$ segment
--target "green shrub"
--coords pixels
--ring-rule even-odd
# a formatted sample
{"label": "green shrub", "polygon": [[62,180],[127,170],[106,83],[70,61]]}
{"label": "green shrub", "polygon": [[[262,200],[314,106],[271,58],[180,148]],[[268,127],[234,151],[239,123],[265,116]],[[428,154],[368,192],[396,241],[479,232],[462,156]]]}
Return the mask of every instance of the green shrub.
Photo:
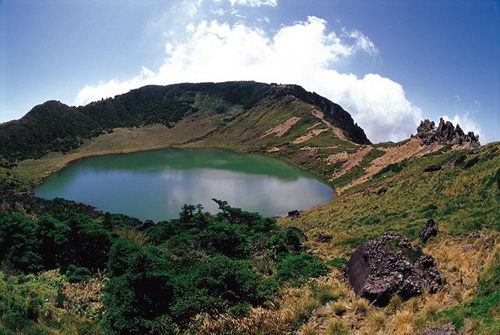
{"label": "green shrub", "polygon": [[92,275],[92,274],[87,268],[83,267],[79,267],[74,265],[70,265],[67,270],[65,275],[67,280],[72,283],[85,281],[89,279]]}
{"label": "green shrub", "polygon": [[[216,201],[219,205],[221,212],[215,215],[203,212],[199,206],[183,206],[179,219],[159,223],[145,230],[150,242],[143,245],[120,238],[115,240],[109,252],[107,269],[110,279],[105,289],[105,326],[111,333],[128,334],[151,333],[160,318],[166,317],[173,326],[184,330],[193,317],[200,313],[216,314],[227,313],[237,316],[247,315],[250,307],[263,305],[279,292],[281,286],[285,283],[297,284],[327,272],[326,266],[319,260],[308,254],[296,253],[302,249],[303,232],[291,226],[283,230],[272,220],[263,218],[257,214],[230,207],[226,202]],[[261,259],[253,255],[262,253],[270,255],[266,260],[266,277],[256,270]]]}
{"label": "green shrub", "polygon": [[404,162],[400,162],[402,163],[396,163],[387,165],[374,175],[374,178],[376,178],[381,176],[385,174],[390,172],[397,173],[403,170],[404,166]]}
{"label": "green shrub", "polygon": [[327,264],[332,266],[340,270],[344,264],[346,264],[348,261],[348,259],[344,258],[334,258],[330,260],[329,260]]}
{"label": "green shrub", "polygon": [[278,279],[284,282],[289,282],[294,285],[298,285],[305,282],[310,278],[321,276],[326,274],[329,271],[322,261],[307,253],[287,255],[278,265]]}

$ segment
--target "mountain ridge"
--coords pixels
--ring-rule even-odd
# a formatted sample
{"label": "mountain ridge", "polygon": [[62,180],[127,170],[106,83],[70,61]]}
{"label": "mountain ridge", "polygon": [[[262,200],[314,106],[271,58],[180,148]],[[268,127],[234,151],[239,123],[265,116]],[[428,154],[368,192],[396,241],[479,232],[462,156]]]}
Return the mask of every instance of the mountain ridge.
{"label": "mountain ridge", "polygon": [[[83,140],[92,138],[108,130],[118,127],[135,127],[159,123],[171,127],[186,116],[200,112],[209,112],[213,109],[222,114],[232,107],[239,106],[244,110],[249,110],[267,101],[267,103],[291,97],[297,98],[322,110],[326,118],[343,132],[349,140],[361,144],[370,144],[364,132],[341,106],[295,85],[281,85],[252,82],[225,82],[223,83],[186,83],[161,86],[151,85],[132,90],[127,93],[82,106],[73,107],[54,100],[50,100],[34,107],[21,119],[0,124],[0,154],[10,160],[42,157],[49,151],[59,151],[66,152],[79,146]],[[209,99],[212,106],[200,104],[198,100]],[[20,141],[20,132],[24,138]]]}

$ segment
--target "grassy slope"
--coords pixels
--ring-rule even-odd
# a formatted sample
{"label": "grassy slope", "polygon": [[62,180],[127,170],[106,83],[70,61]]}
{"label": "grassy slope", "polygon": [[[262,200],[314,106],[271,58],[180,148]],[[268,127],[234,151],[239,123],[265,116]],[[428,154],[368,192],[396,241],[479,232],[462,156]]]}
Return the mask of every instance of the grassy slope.
{"label": "grassy slope", "polygon": [[[426,220],[432,217],[439,222],[440,227],[443,232],[454,234],[461,234],[485,228],[500,229],[499,192],[497,184],[500,161],[500,143],[483,146],[477,153],[462,151],[450,151],[443,154],[425,156],[402,162],[403,169],[399,173],[388,172],[377,177],[343,195],[340,199],[306,212],[294,224],[307,229],[311,234],[326,232],[334,234],[334,244],[350,249],[370,238],[388,230],[395,230],[410,238],[415,239]],[[467,152],[466,161],[478,157],[478,163],[468,169],[453,166],[454,159]],[[435,172],[422,172],[425,168],[434,164],[443,164],[442,170]],[[346,236],[338,235],[340,229]],[[387,190],[382,195],[381,189]]]}
{"label": "grassy slope", "polygon": [[[365,334],[384,333],[413,334],[423,331],[426,327],[451,321],[465,330],[467,334],[496,334],[500,328],[499,314],[500,298],[497,285],[482,297],[478,290],[482,279],[491,275],[500,260],[500,233],[500,143],[485,146],[475,152],[467,152],[467,161],[478,157],[478,163],[469,168],[455,167],[452,161],[464,152],[451,151],[405,161],[400,172],[389,172],[362,185],[328,204],[306,211],[298,220],[280,219],[281,224],[292,224],[303,229],[310,238],[310,247],[326,259],[348,258],[357,245],[386,231],[397,231],[419,244],[418,234],[428,218],[434,218],[440,230],[438,237],[430,240],[423,250],[436,258],[446,282],[444,288],[436,295],[426,294],[403,303],[397,300],[385,309],[370,307],[363,311],[355,310],[363,302],[353,296],[344,282],[340,273],[334,271],[326,285],[336,292],[337,305],[347,307],[347,312],[341,317],[334,313],[339,306],[333,305],[311,312],[313,316],[303,330],[308,331],[314,328],[314,333],[325,333],[329,323],[341,322],[357,333]],[[321,232],[331,234],[333,238],[329,244],[314,243],[314,237]],[[443,170],[424,174],[423,169],[432,164],[443,164]],[[470,232],[480,232],[480,238],[467,238]],[[383,188],[388,189],[383,195],[377,192]]]}
{"label": "grassy slope", "polygon": [[[402,303],[396,301],[385,309],[364,306],[365,302],[354,297],[337,270],[333,268],[330,276],[300,289],[289,289],[277,303],[278,309],[256,310],[245,320],[233,320],[229,317],[210,321],[204,325],[217,328],[231,323],[255,329],[262,326],[264,332],[287,332],[303,323],[303,333],[323,333],[345,323],[357,333],[414,333],[431,324],[460,320],[460,314],[469,333],[490,332],[498,327],[498,319],[467,315],[468,303],[481,299],[477,292],[478,279],[488,275],[493,263],[498,263],[498,242],[488,246],[484,241],[489,237],[497,241],[500,222],[499,189],[500,144],[496,143],[481,148],[475,152],[447,151],[407,160],[397,165],[402,168],[382,174],[348,190],[337,200],[304,212],[299,220],[279,219],[281,225],[291,224],[305,230],[310,239],[309,245],[314,252],[326,259],[348,257],[355,247],[367,239],[389,230],[398,231],[414,241],[426,220],[431,217],[435,218],[441,232],[439,236],[428,243],[425,250],[437,258],[448,284],[438,295],[427,295]],[[287,160],[327,180],[342,168],[342,164],[329,164],[326,159],[334,153],[359,151],[361,146],[342,140],[332,131],[325,132],[300,144],[292,144],[293,140],[307,133],[319,120],[310,114],[310,106],[300,101],[284,99],[278,102],[263,103],[248,111],[233,107],[225,115],[206,109],[203,119],[192,116],[186,118],[170,129],[162,126],[128,129],[116,129],[111,133],[99,136],[69,154],[53,154],[38,160],[27,160],[11,171],[0,168],[0,175],[11,174],[21,177],[25,183],[33,184],[75,159],[90,155],[143,150],[171,146],[206,147],[222,147],[240,151],[260,152]],[[383,153],[375,148],[356,166],[332,184],[343,185],[361,176],[372,160]],[[288,120],[294,115],[302,118],[282,136],[261,136],[268,130]],[[478,163],[466,169],[452,165],[453,160],[465,152],[467,161],[478,157]],[[330,243],[323,244],[315,243],[313,238],[320,233],[329,233],[334,237]],[[443,164],[443,170],[424,174],[423,169],[432,164]],[[481,231],[482,237],[478,239],[454,238],[475,231]],[[346,312],[340,317],[336,311],[346,306]],[[217,102],[200,101],[206,106]],[[267,152],[272,148],[281,148],[281,151]],[[336,300],[336,304],[324,304],[329,300]],[[486,314],[499,315],[487,309]],[[318,128],[327,127],[321,123]],[[464,248],[472,250],[463,253]]]}

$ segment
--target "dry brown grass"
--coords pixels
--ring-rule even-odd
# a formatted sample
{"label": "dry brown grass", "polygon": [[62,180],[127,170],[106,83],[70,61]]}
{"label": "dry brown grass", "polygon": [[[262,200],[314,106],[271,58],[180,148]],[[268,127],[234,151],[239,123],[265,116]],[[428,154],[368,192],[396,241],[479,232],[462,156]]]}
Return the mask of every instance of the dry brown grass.
{"label": "dry brown grass", "polygon": [[[289,332],[298,327],[303,320],[307,320],[316,308],[320,306],[319,301],[313,297],[308,284],[300,288],[291,288],[285,289],[282,296],[279,300],[279,308],[275,306],[268,308],[252,308],[248,316],[241,318],[234,317],[229,315],[221,315],[214,317],[207,315],[199,315],[193,323],[193,334],[244,334],[249,335],[282,334]],[[311,324],[310,327],[306,327],[301,331],[308,333],[314,325]]]}
{"label": "dry brown grass", "polygon": [[62,284],[61,291],[64,297],[64,307],[69,310],[73,311],[77,315],[91,319],[98,320],[102,313],[104,305],[103,300],[103,294],[102,294],[107,278],[102,275],[99,275],[83,282],[75,283],[63,282]]}
{"label": "dry brown grass", "polygon": [[[494,245],[488,247],[482,242],[490,237],[498,241],[499,233],[492,231],[483,231],[480,239],[473,241],[467,238],[458,239],[447,235],[441,235],[434,239],[425,247],[425,251],[435,257],[441,268],[442,275],[446,283],[441,290],[434,294],[426,292],[421,296],[402,301],[399,297],[394,297],[386,308],[381,308],[371,305],[367,300],[356,298],[340,272],[334,269],[328,277],[318,279],[316,284],[319,288],[323,285],[336,295],[338,300],[315,308],[301,332],[310,332],[314,329],[314,334],[328,334],[328,324],[334,320],[340,321],[345,324],[350,334],[418,334],[433,324],[439,311],[450,308],[460,303],[457,297],[465,301],[473,297],[479,276],[482,271],[498,261],[494,255],[498,254],[499,248],[498,242]],[[477,321],[468,320],[464,326],[467,334],[474,334],[474,330],[479,328]],[[466,253],[461,252],[463,245],[474,243],[475,249]],[[306,294],[307,288],[298,289]],[[293,304],[292,300],[288,300],[288,304]],[[301,313],[294,313],[296,317]]]}
{"label": "dry brown grass", "polygon": [[342,322],[342,320],[337,319],[333,319],[328,322],[328,323],[326,327],[326,331],[328,335],[347,335],[348,333],[348,329],[344,322]]}
{"label": "dry brown grass", "polygon": [[405,310],[396,312],[393,318],[393,322],[388,329],[390,334],[391,333],[405,335],[412,335],[416,333],[414,327],[415,319],[415,315],[409,311]]}
{"label": "dry brown grass", "polygon": [[118,236],[131,242],[134,242],[142,246],[146,245],[148,241],[148,238],[146,233],[142,231],[137,230],[137,229],[126,228],[122,228],[118,230],[117,231]]}
{"label": "dry brown grass", "polygon": [[191,334],[203,335],[224,334],[239,334],[254,335],[277,334],[283,334],[289,327],[288,321],[285,314],[273,309],[255,308],[250,311],[249,316],[242,318],[238,318],[227,315],[220,315],[216,317],[211,317],[208,315],[199,315],[192,324]]}
{"label": "dry brown grass", "polygon": [[317,332],[316,328],[313,325],[309,324],[304,324],[299,331],[299,335],[315,335]]}
{"label": "dry brown grass", "polygon": [[353,302],[352,307],[353,311],[357,314],[366,315],[368,311],[369,307],[369,301],[361,298],[362,299],[357,299]]}
{"label": "dry brown grass", "polygon": [[335,315],[340,316],[344,315],[347,311],[347,308],[344,302],[340,301],[336,301],[338,302],[334,302],[331,306],[331,310]]}

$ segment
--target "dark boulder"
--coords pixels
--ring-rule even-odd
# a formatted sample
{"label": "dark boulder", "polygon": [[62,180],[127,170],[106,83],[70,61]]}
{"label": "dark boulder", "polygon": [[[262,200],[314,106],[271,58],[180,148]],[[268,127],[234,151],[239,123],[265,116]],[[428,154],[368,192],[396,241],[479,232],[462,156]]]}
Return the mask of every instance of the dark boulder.
{"label": "dark boulder", "polygon": [[456,335],[458,334],[454,325],[450,323],[439,327],[437,327],[429,328],[422,333],[420,334],[423,335]]}
{"label": "dark boulder", "polygon": [[316,237],[315,241],[319,243],[327,243],[331,241],[332,237],[331,235],[327,234],[320,234]]}
{"label": "dark boulder", "polygon": [[422,171],[427,172],[433,172],[441,170],[441,165],[431,165],[427,167]]}
{"label": "dark boulder", "polygon": [[464,169],[468,169],[470,168],[479,162],[479,158],[478,157],[474,157],[464,162],[462,166]]}
{"label": "dark boulder", "polygon": [[369,300],[378,306],[386,306],[393,295],[398,295],[405,300],[414,296],[421,295],[426,288],[432,293],[436,292],[441,286],[441,277],[435,261],[431,256],[426,255],[418,248],[412,245],[406,238],[394,233],[385,233],[378,238],[367,242],[360,246],[353,254],[344,269],[352,288],[357,295]]}
{"label": "dark boulder", "polygon": [[438,232],[436,225],[433,219],[429,219],[420,234],[420,238],[423,243],[426,243],[429,238],[433,236],[436,236]]}
{"label": "dark boulder", "polygon": [[463,154],[459,156],[453,161],[453,165],[456,167],[461,166],[464,161],[465,161],[466,157],[466,156],[467,155]]}

